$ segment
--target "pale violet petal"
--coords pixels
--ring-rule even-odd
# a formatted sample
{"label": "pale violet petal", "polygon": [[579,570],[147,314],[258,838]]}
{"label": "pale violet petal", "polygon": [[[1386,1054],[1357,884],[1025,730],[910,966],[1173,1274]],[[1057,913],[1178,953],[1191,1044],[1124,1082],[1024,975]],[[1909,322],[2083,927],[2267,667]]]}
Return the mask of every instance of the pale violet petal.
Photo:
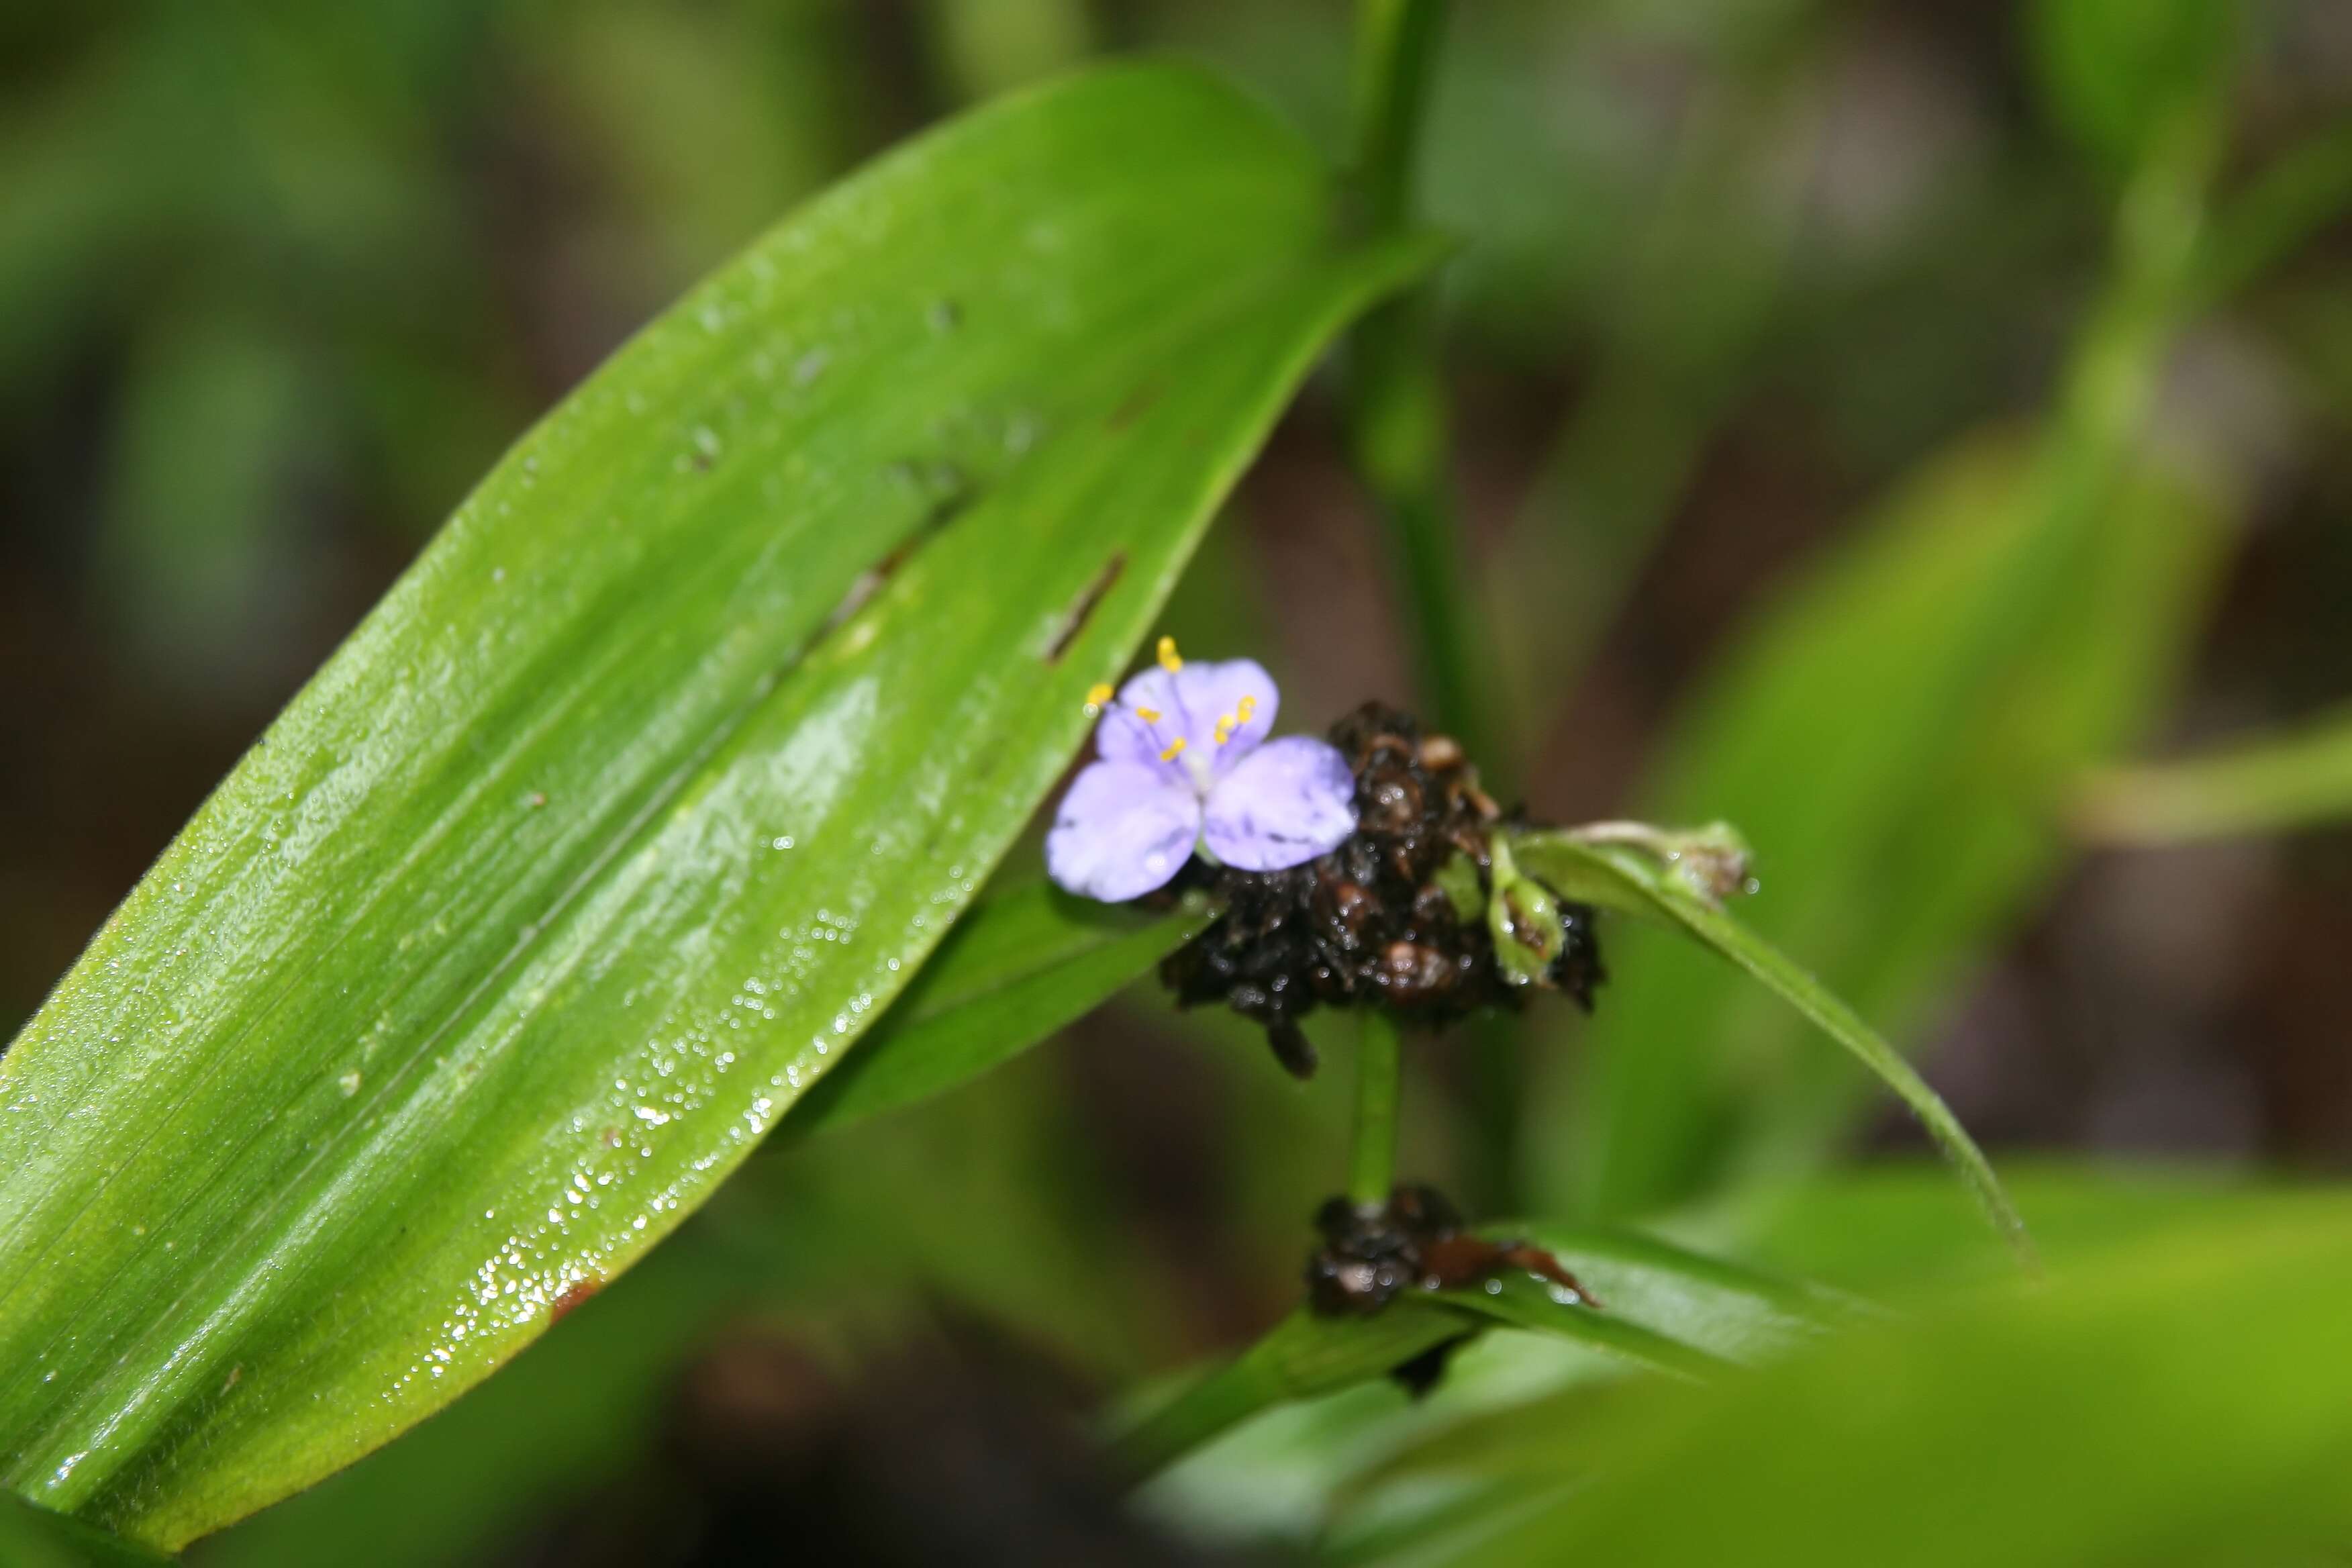
{"label": "pale violet petal", "polygon": [[[1278,689],[1264,668],[1253,659],[1186,661],[1176,674],[1154,666],[1129,679],[1104,716],[1097,731],[1097,752],[1105,760],[1172,768],[1180,766],[1203,784],[1227,773],[1268,736],[1279,704]],[[1185,743],[1177,762],[1162,762],[1163,754],[1180,737]],[[1225,721],[1234,721],[1221,745],[1217,733]],[[1251,714],[1245,722],[1237,718],[1246,699]],[[1159,715],[1145,721],[1143,711]]]}
{"label": "pale violet petal", "polygon": [[[1171,777],[1180,775],[1180,763],[1162,762],[1162,754],[1173,740],[1185,734],[1179,721],[1171,676],[1156,666],[1130,678],[1105,710],[1097,730],[1097,752],[1103,760],[1167,770]],[[1157,714],[1157,718],[1146,720],[1144,713]]]}
{"label": "pale violet petal", "polygon": [[1250,871],[1279,870],[1301,864],[1337,847],[1356,828],[1355,779],[1344,757],[1326,742],[1295,734],[1269,742],[1244,758],[1210,791],[1205,812],[1203,839],[1210,852],[1224,864]]}
{"label": "pale violet petal", "polygon": [[1045,846],[1049,875],[1065,890],[1112,903],[1131,900],[1165,885],[1189,859],[1201,827],[1201,803],[1188,784],[1157,768],[1121,762],[1097,762],[1081,771],[1063,798]]}

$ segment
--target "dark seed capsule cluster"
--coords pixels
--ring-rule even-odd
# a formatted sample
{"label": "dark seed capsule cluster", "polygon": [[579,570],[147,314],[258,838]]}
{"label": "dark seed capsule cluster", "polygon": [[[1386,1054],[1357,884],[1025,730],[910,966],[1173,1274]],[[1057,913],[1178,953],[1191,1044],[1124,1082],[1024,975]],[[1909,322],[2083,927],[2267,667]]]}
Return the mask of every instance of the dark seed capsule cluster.
{"label": "dark seed capsule cluster", "polygon": [[1308,1260],[1306,1276],[1311,1309],[1325,1317],[1375,1313],[1403,1289],[1460,1289],[1514,1268],[1523,1269],[1568,1292],[1584,1305],[1598,1305],[1552,1254],[1523,1241],[1491,1241],[1465,1231],[1460,1212],[1436,1189],[1418,1184],[1400,1184],[1385,1205],[1358,1205],[1342,1196],[1327,1200],[1315,1219],[1323,1243]]}
{"label": "dark seed capsule cluster", "polygon": [[[1162,979],[1184,1005],[1221,1002],[1265,1026],[1278,1058],[1298,1077],[1312,1073],[1316,1058],[1297,1022],[1318,1005],[1381,1006],[1412,1023],[1441,1027],[1484,1007],[1520,1007],[1527,993],[1498,966],[1484,913],[1492,883],[1488,839],[1501,817],[1457,742],[1444,735],[1423,735],[1411,715],[1370,702],[1333,725],[1329,737],[1355,771],[1359,830],[1328,854],[1286,871],[1252,872],[1193,863],[1180,885],[1207,887],[1226,912],[1162,964]],[[1545,980],[1588,1008],[1602,973],[1588,906],[1559,902],[1564,942]]]}

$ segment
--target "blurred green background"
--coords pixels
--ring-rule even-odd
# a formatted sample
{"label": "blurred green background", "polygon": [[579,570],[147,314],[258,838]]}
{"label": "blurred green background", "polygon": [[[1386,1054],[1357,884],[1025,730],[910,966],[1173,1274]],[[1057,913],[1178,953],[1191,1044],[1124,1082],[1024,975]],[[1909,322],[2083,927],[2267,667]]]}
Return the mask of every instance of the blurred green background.
{"label": "blurred green background", "polygon": [[[2188,1190],[2086,1175],[2090,1161],[2339,1175],[2352,1160],[2352,840],[2338,831],[2118,850],[2082,826],[2087,770],[2281,725],[2352,693],[2352,13],[2338,0],[1478,1],[1452,15],[1419,174],[1425,212],[1461,240],[1435,300],[1463,583],[1453,608],[1475,670],[1488,775],[1540,818],[1732,819],[1759,852],[1751,920],[1891,1031],[1997,1154],[2028,1158],[2027,1217],[2108,1237]],[[182,820],[508,443],[647,316],[803,196],[880,149],[967,104],[1108,54],[1175,48],[1212,58],[1341,153],[1351,17],[1328,0],[494,0],[95,4],[0,11],[0,1023],[12,1032]],[[205,1563],[617,1562],[745,1432],[780,1443],[809,1538],[932,1487],[922,1453],[990,1449],[1023,1484],[984,1489],[1035,1562],[1072,1517],[1031,1415],[1245,1340],[1291,1302],[1311,1208],[1343,1170],[1345,1073],[1294,1087],[1248,1030],[1137,995],[974,1089],[825,1145],[766,1153],[673,1244],[485,1388],[357,1469],[200,1548]],[[1525,1027],[1416,1049],[1405,1163],[1500,1212],[1648,1221],[1857,1286],[1883,1284],[1896,1247],[1931,1279],[1985,1263],[1954,1196],[1906,1184],[1920,1143],[1834,1054],[1699,955],[1613,929],[1598,1018],[1538,1007]],[[1369,696],[1420,700],[1418,633],[1326,383],[1294,410],[1181,590],[1170,624],[1190,650],[1264,658],[1310,728]],[[1195,1552],[1107,1520],[1095,1561],[1173,1561]],[[1297,1500],[1272,1484],[1226,1538],[1291,1521]]]}

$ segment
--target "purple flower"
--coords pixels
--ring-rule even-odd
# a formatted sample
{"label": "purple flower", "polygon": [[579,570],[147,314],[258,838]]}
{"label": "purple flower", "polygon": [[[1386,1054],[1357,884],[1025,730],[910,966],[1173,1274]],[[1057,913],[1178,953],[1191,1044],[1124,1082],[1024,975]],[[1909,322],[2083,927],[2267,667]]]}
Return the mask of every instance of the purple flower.
{"label": "purple flower", "polygon": [[1187,663],[1162,637],[1158,666],[1130,679],[1114,700],[1108,685],[1089,693],[1089,705],[1104,709],[1096,736],[1098,760],[1081,771],[1065,796],[1045,846],[1049,871],[1056,884],[1074,893],[1113,903],[1134,899],[1167,884],[1197,848],[1214,860],[1246,871],[1271,871],[1297,866],[1335,847],[1356,828],[1353,773],[1335,747],[1307,736],[1267,740],[1279,693],[1262,666],[1249,659]]}

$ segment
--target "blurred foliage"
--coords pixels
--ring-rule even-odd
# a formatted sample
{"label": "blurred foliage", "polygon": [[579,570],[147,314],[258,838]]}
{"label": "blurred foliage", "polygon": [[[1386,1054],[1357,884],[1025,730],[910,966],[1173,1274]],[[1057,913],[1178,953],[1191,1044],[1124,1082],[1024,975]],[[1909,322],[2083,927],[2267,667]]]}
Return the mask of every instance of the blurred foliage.
{"label": "blurred foliage", "polygon": [[2087,782],[2079,807],[2082,828],[2092,838],[2111,843],[2163,845],[2225,836],[2273,833],[2336,823],[2352,816],[2352,716],[2340,710],[2305,724],[2290,734],[2242,742],[2220,754],[2102,773]]}
{"label": "blurred foliage", "polygon": [[[2219,1225],[2175,1226],[2159,1238],[2107,1253],[2022,1298],[2011,1293],[1847,1334],[1738,1384],[1695,1394],[1656,1383],[1607,1402],[1561,1395],[1473,1423],[1391,1463],[1388,1482],[1445,1478],[1477,1489],[1476,1506],[1422,1529],[1397,1560],[1486,1564],[1568,1561],[1814,1563],[2326,1562],[2352,1527],[2342,1475],[2352,1440],[2330,1299],[2348,1279],[2343,1197],[2252,1205]],[[2230,1323],[2214,1324],[2213,1303],[2228,1300]]]}
{"label": "blurred foliage", "polygon": [[[1966,1118],[2021,1093],[1957,1016],[2013,994],[2084,884],[2081,773],[2147,747],[2189,754],[2342,700],[2352,416],[2352,46],[2336,0],[2025,0],[1917,6],[1781,0],[1485,0],[1451,6],[1417,171],[1421,207],[1461,239],[1429,315],[1464,582],[1451,612],[1497,670],[1490,771],[1542,819],[1647,812],[1747,828],[1763,888],[1740,911],[1922,1062]],[[0,578],[1,653],[118,729],[154,721],[32,661],[54,644],[238,745],[519,429],[665,300],[806,193],[939,114],[1108,51],[1191,49],[1261,89],[1337,156],[1349,148],[1349,11],[1334,0],[371,1],[330,6],[114,1],[0,15],[0,496],[16,531]],[[1700,1456],[1783,1456],[1744,1482],[1759,1561],[1801,1535],[1794,1507],[1851,1495],[1847,1460],[1884,1460],[1854,1526],[1956,1502],[1920,1477],[1999,1474],[2087,1532],[2050,1541],[2166,1555],[2063,1485],[2077,1446],[2188,1428],[2179,1459],[2229,1473],[2240,1444],[2279,1486],[2232,1495],[2283,1526],[2326,1444],[2325,1323],[2305,1310],[2340,1267],[2315,1220],[2239,1207],[2250,1183],[2003,1163],[2065,1293],[2048,1310],[2001,1300],[1999,1247],[1941,1173],[1847,1172],[1871,1125],[1852,1070],[1704,953],[1612,923],[1610,988],[1591,1027],[1538,1010],[1514,1047],[1541,1055],[1500,1188],[1545,1211],[1644,1221],[1706,1253],[1927,1307],[1931,1323],[1819,1352],[1770,1383],[1663,1405],[1582,1349],[1493,1332],[1423,1405],[1380,1383],[1259,1415],[1150,1490],[1150,1513],[1229,1542],[1289,1539],[1349,1561],[1493,1529],[1543,1558],[1573,1539],[1640,1558],[1710,1517],[1673,1483]],[[934,1103],[757,1161],[714,1206],[499,1378],[359,1468],[197,1548],[206,1563],[491,1562],[642,1458],[678,1377],[730,1320],[751,1313],[847,1365],[940,1312],[1003,1324],[1091,1394],[1255,1339],[1290,1306],[1311,1203],[1342,1173],[1346,1072],[1293,1087],[1234,1019],[1176,1015],[1143,986],[1066,1038]],[[1334,712],[1414,668],[1324,400],[1310,400],[1181,584],[1169,618],[1188,647],[1261,649],[1300,717]],[[2245,958],[2221,1051],[2263,1082],[2270,1141],[2294,1102],[2341,1097],[2340,1047],[2341,851],[2315,841],[2242,931],[2221,891],[2173,881],[2164,912]],[[123,886],[19,844],[0,869],[0,1012],[26,1013]],[[1468,1064],[1443,1047],[1410,1052],[1406,1168],[1455,1181],[1491,1157]],[[1653,1518],[1543,1496],[1521,1517],[1435,1473],[1447,1441],[1558,1479],[1603,1445]],[[70,726],[26,700],[13,812],[47,823],[112,822],[117,751],[40,770]],[[2331,793],[2332,745],[2126,780],[2193,788],[2266,824]],[[2074,1098],[2023,1131],[2096,1140],[2088,1098],[2155,1051],[2107,994],[2047,1004],[2109,1053],[2045,1065]],[[2200,1477],[2144,1469],[2129,1496],[2204,1552],[2210,1521],[2165,1513]],[[2109,1414],[2082,1393],[2048,1426],[2026,1394],[2132,1384]],[[2281,998],[2275,956],[2304,942],[2314,996]],[[173,778],[136,824],[176,821],[200,780]],[[1791,1443],[1792,1408],[1854,1441]],[[2206,1356],[2221,1301],[2247,1326]],[[1327,1060],[1344,1070],[1347,1033],[1315,1021]],[[2312,1417],[2270,1448],[2272,1406]]]}

